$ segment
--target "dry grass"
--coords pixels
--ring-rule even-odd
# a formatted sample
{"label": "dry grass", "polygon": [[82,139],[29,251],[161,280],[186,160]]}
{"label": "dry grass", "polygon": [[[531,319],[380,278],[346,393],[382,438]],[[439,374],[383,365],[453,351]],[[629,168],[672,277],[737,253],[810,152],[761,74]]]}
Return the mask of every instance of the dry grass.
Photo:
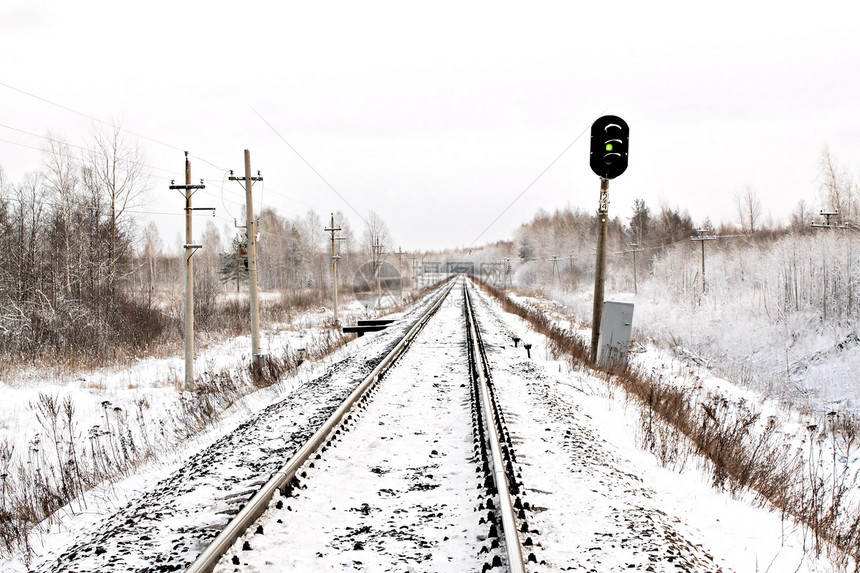
{"label": "dry grass", "polygon": [[0,442],[0,556],[19,554],[28,563],[32,556],[31,537],[40,528],[86,509],[84,493],[98,485],[112,482],[131,475],[149,460],[160,458],[219,419],[222,413],[250,392],[276,384],[286,376],[294,373],[304,360],[318,360],[340,348],[347,341],[340,331],[325,328],[320,334],[313,337],[304,356],[287,347],[278,355],[269,355],[264,366],[252,366],[243,370],[226,370],[198,375],[195,380],[197,391],[192,393],[177,393],[175,403],[162,418],[153,415],[145,398],[139,399],[128,412],[106,401],[102,403],[102,414],[99,424],[89,428],[82,427],[70,397],[61,401],[57,396],[41,393],[30,406],[36,415],[42,431],[28,444],[27,452],[16,452],[13,443],[7,440]]}

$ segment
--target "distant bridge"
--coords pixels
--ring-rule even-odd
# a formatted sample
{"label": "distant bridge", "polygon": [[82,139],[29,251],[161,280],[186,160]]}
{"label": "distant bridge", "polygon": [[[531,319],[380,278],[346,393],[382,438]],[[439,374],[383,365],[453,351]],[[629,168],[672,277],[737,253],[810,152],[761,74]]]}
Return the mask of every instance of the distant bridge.
{"label": "distant bridge", "polygon": [[474,262],[446,262],[448,274],[466,274],[470,276],[474,276]]}

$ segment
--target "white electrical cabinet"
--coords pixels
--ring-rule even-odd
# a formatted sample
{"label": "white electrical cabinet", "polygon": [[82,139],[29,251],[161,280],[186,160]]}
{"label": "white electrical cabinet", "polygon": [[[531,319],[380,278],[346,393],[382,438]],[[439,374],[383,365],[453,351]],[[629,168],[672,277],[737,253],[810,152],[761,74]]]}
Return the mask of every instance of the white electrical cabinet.
{"label": "white electrical cabinet", "polygon": [[607,301],[603,304],[597,351],[597,362],[600,367],[607,367],[611,365],[623,365],[627,364],[627,358],[632,331],[632,321],[634,305],[630,303]]}

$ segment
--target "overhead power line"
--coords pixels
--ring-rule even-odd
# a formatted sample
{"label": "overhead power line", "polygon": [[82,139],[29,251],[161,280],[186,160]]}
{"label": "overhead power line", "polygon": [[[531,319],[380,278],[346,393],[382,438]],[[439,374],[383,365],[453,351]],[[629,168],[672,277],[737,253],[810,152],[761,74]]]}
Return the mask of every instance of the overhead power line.
{"label": "overhead power line", "polygon": [[[68,142],[64,140],[48,136],[41,135],[0,123],[0,127],[60,145],[81,150],[87,153],[93,153],[110,159],[107,154],[96,149],[86,147]],[[175,175],[176,171],[157,167],[144,163],[139,164],[151,170],[161,171]],[[38,148],[6,140],[1,140],[7,143],[41,151],[47,151],[42,148]],[[77,159],[77,158],[51,150],[51,153],[55,153],[60,156],[71,159]],[[136,161],[127,159],[119,159],[117,160],[132,163],[137,163]]]}
{"label": "overhead power line", "polygon": [[472,242],[467,248],[473,247],[477,242],[505,213],[512,208],[514,204],[540,180],[546,172],[550,170],[585,133],[591,129],[591,125],[589,124],[527,185],[481,232]]}
{"label": "overhead power line", "polygon": [[[42,136],[2,124],[0,124],[0,127],[9,129],[23,133],[49,141],[88,152],[95,151],[82,146],[73,144],[59,139]],[[314,206],[270,186],[268,190],[270,194],[285,200],[292,201],[310,208]],[[159,168],[146,164],[141,164],[150,169],[160,171],[171,174],[170,176],[152,175],[151,177],[158,180],[169,181],[176,179],[175,171]],[[44,153],[46,149],[18,142],[0,138],[0,143],[5,143],[37,151]],[[54,150],[50,152],[64,158],[72,160],[78,160],[81,158]],[[237,196],[237,201],[245,199],[239,191],[227,188],[225,192]],[[207,179],[203,180],[207,182],[221,184],[223,180]],[[207,190],[202,190],[201,192],[217,198],[216,194]],[[221,199],[222,203],[226,209],[223,196],[224,189],[222,189],[222,194]],[[225,219],[225,221],[232,221],[232,219]]]}
{"label": "overhead power line", "polygon": [[[46,151],[42,148],[0,138],[0,143],[4,143],[38,151],[43,152]],[[53,153],[61,157],[72,160],[77,160],[80,158],[55,151]],[[168,177],[154,174],[150,176],[154,179],[169,181],[174,177]],[[145,167],[152,169],[157,169],[161,171],[165,171],[170,172],[166,170],[152,167],[144,164]]]}
{"label": "overhead power line", "polygon": [[295,147],[291,144],[258,112],[252,108],[252,110],[290,149],[301,161],[305,163],[308,168],[322,180],[324,184],[330,188],[359,218],[367,224],[369,224],[357,209],[338,191],[328,181],[320,172],[303,157]]}
{"label": "overhead power line", "polygon": [[[86,118],[94,122],[114,128],[134,136],[157,144],[176,151],[185,152],[185,150],[181,148],[136,132],[72,108],[3,82],[0,82],[0,86],[38,100],[66,111],[73,114]],[[199,160],[221,171],[225,170],[202,157],[189,153],[189,156]]]}
{"label": "overhead power line", "polygon": [[180,148],[169,144],[132,131],[101,119],[58,103],[40,96],[2,82],[0,82],[0,85],[9,89],[51,105],[101,124],[120,129],[132,135],[178,151],[185,151]]}

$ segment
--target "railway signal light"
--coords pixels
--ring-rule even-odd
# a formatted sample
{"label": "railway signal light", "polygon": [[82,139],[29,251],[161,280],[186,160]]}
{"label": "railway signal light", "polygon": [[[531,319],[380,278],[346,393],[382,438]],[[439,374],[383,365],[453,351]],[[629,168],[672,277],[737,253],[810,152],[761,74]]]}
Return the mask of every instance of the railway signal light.
{"label": "railway signal light", "polygon": [[604,299],[604,289],[606,266],[606,241],[608,218],[608,196],[609,180],[618,177],[626,170],[628,162],[628,149],[629,127],[621,117],[609,115],[598,118],[593,124],[591,131],[590,168],[601,178],[600,199],[598,211],[600,225],[598,235],[592,322],[591,357],[596,362]]}
{"label": "railway signal light", "polygon": [[604,179],[613,179],[619,176],[626,170],[628,163],[628,148],[629,128],[625,121],[617,116],[607,115],[596,120],[592,126],[591,132],[590,165],[594,173]]}

